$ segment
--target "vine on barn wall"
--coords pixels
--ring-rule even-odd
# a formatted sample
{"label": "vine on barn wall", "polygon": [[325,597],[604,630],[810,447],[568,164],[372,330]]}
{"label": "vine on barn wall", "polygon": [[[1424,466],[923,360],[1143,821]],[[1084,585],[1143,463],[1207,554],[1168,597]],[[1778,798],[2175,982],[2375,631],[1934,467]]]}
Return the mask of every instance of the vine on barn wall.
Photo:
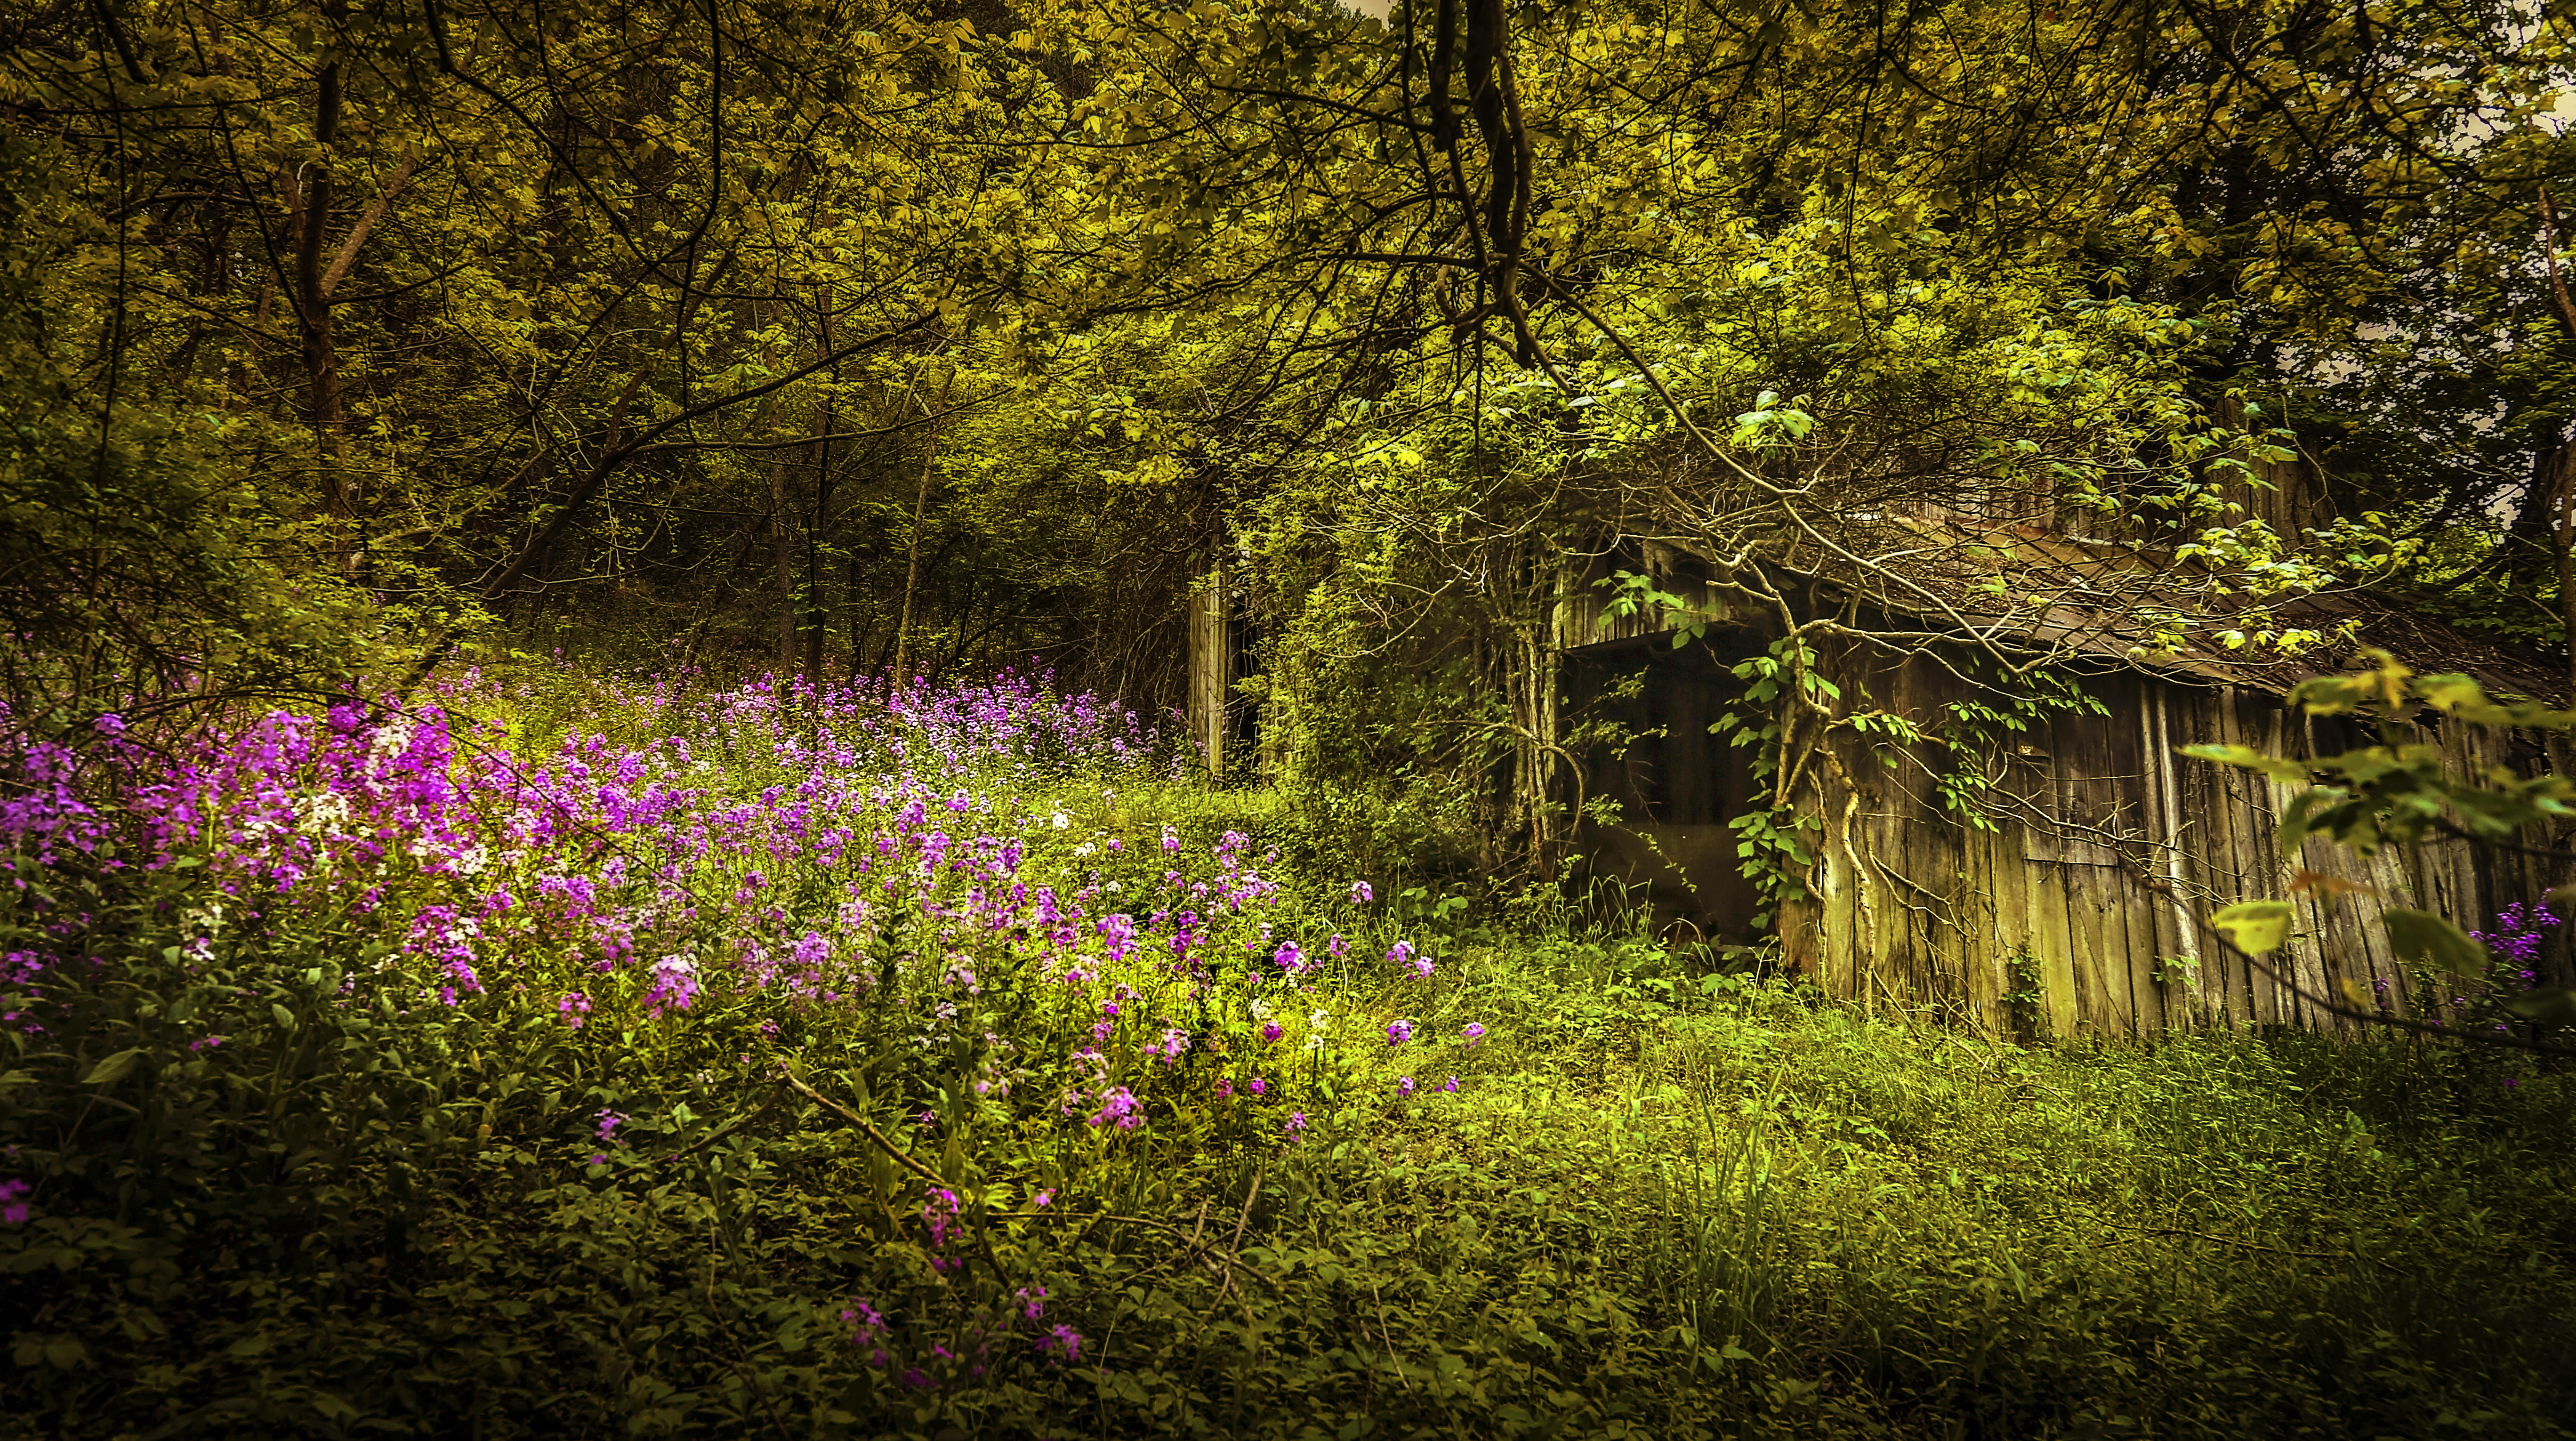
{"label": "vine on barn wall", "polygon": [[[1864,738],[1885,769],[1924,764],[1944,810],[1970,831],[1998,832],[1990,797],[2007,737],[2027,734],[2062,714],[2108,716],[2108,709],[2073,678],[2041,668],[1988,684],[1990,696],[1943,703],[1929,724],[1872,704],[1836,714],[1844,690],[1819,671],[1820,656],[1800,631],[1728,669],[1744,686],[1740,707],[1730,704],[1708,728],[1737,747],[1752,747],[1753,806],[1727,823],[1736,833],[1741,873],[1754,883],[1760,901],[1753,925],[1759,931],[1775,927],[1782,904],[1811,896],[1817,837],[1825,837],[1832,804],[1825,777],[1840,782],[1844,800],[1828,837],[1858,875],[1866,871],[1848,833],[1860,791],[1830,744],[1837,731]],[[1928,748],[1947,761],[1930,765],[1919,752]]]}

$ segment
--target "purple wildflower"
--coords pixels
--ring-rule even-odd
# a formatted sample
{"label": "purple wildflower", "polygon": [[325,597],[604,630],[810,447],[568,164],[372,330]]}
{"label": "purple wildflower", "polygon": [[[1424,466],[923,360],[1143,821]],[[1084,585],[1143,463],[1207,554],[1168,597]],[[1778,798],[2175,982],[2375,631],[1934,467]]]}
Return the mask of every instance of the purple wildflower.
{"label": "purple wildflower", "polygon": [[1142,1124],[1142,1106],[1127,1087],[1113,1087],[1101,1096],[1102,1106],[1086,1120],[1090,1126],[1114,1125],[1117,1129],[1132,1130]]}
{"label": "purple wildflower", "polygon": [[1096,924],[1096,930],[1104,940],[1109,960],[1113,963],[1121,961],[1133,948],[1136,930],[1132,917],[1122,913],[1114,913],[1103,917]]}
{"label": "purple wildflower", "polygon": [[667,1011],[688,1010],[699,992],[700,985],[695,958],[684,953],[663,956],[652,968],[653,983],[644,1000],[648,1013],[658,1015]]}

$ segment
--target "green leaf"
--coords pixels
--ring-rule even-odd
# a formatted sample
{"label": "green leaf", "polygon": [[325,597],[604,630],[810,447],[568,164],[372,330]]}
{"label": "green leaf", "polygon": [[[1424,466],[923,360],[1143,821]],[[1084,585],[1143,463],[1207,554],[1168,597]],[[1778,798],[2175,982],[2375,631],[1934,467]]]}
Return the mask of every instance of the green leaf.
{"label": "green leaf", "polygon": [[93,1066],[81,1079],[80,1084],[91,1085],[103,1085],[112,1083],[128,1073],[143,1053],[143,1048],[128,1048],[105,1057]]}
{"label": "green leaf", "polygon": [[2213,924],[2228,933],[2233,944],[2240,950],[2253,955],[2265,954],[2280,947],[2285,941],[2295,916],[2295,906],[2285,901],[2238,902],[2212,916]]}
{"label": "green leaf", "polygon": [[2540,987],[2508,1000],[2504,1006],[2511,1014],[2538,1025],[2558,1027],[2576,1027],[2576,993],[2560,987]]}
{"label": "green leaf", "polygon": [[2447,919],[2423,911],[2405,908],[2391,908],[2385,912],[2385,923],[2398,959],[2405,962],[2425,957],[2449,970],[2464,975],[2482,974],[2490,961],[2485,947]]}
{"label": "green leaf", "polygon": [[2205,744],[2180,747],[2180,753],[2190,757],[2257,771],[2287,782],[2296,783],[2308,780],[2310,769],[2307,762],[2277,758],[2253,747],[2230,744]]}

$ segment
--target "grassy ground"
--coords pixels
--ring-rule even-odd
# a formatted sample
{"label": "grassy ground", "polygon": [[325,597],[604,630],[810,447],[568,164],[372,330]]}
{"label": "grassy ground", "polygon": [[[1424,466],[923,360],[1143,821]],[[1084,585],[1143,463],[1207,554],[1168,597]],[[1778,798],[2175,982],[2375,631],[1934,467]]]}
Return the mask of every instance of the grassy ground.
{"label": "grassy ground", "polygon": [[[2038,1051],[1869,1018],[1780,986],[1751,987],[1686,1009],[1602,997],[1620,984],[1611,951],[1562,945],[1496,948],[1466,967],[1487,1009],[1510,1017],[1463,1105],[1390,1115],[1349,1182],[1418,1228],[1472,1216],[1489,1252],[1475,1268],[1480,1293],[1535,1317],[1592,1303],[1618,1341],[1556,1352],[1584,1356],[1586,1384],[1547,1397],[1577,1432],[1617,1433],[1625,1406],[1666,1435],[1688,1414],[1712,1427],[1855,1434],[2555,1435],[2568,1416],[2576,1367],[2565,1080],[2538,1083],[2456,1054],[2301,1038],[2188,1038],[2151,1050]],[[1460,1324],[1448,1310],[1410,1334],[1434,1337]],[[1676,1380],[1696,1354],[1696,1385]]]}
{"label": "grassy ground", "polygon": [[[2576,1422],[2576,1182],[2569,1079],[2488,1055],[2386,1042],[2209,1035],[2141,1049],[2037,1050],[1823,1002],[1791,983],[1703,977],[1609,918],[1526,904],[1504,921],[1401,892],[1359,900],[1293,805],[1171,781],[1160,754],[1030,698],[952,696],[893,726],[744,691],[708,698],[555,681],[455,695],[459,757],[508,747],[510,765],[420,760],[393,786],[388,733],[351,721],[339,756],[209,759],[205,805],[286,819],[191,833],[142,791],[103,852],[18,833],[0,1119],[0,1299],[0,1436],[445,1436],[2564,1436]],[[368,844],[299,846],[322,815]],[[913,866],[936,825],[964,866]],[[1116,906],[1136,946],[1105,941]]]}

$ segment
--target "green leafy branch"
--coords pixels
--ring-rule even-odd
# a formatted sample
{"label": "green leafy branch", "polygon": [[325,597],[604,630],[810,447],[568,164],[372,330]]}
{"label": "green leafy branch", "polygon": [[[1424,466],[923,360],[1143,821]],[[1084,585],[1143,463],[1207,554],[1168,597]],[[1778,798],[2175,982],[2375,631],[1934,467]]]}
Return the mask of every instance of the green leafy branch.
{"label": "green leafy branch", "polygon": [[1729,668],[1732,675],[1745,683],[1742,699],[1746,706],[1766,708],[1752,713],[1729,706],[1709,725],[1709,733],[1727,736],[1730,746],[1755,748],[1751,764],[1753,790],[1747,810],[1726,823],[1736,833],[1740,873],[1754,883],[1759,901],[1752,923],[1757,930],[1771,926],[1782,904],[1807,895],[1806,878],[1815,863],[1805,834],[1822,829],[1820,815],[1796,808],[1794,799],[1802,768],[1787,763],[1797,707],[1803,704],[1827,716],[1843,692],[1816,669],[1818,656],[1802,637],[1793,635],[1771,643],[1764,655],[1749,658]]}
{"label": "green leafy branch", "polygon": [[1724,616],[1692,607],[1683,597],[1661,589],[1652,576],[1620,570],[1593,583],[1613,590],[1603,609],[1606,616],[1620,620],[1637,616],[1664,617],[1671,628],[1673,649],[1682,649],[1704,637],[1711,625],[1725,620]]}
{"label": "green leafy branch", "polygon": [[[2370,650],[2371,670],[2304,682],[2289,699],[2311,715],[2371,714],[2376,720],[2378,743],[2311,760],[2282,759],[2242,745],[2184,746],[2190,756],[2258,772],[2289,785],[2305,786],[2282,814],[2279,837],[2284,856],[2294,855],[2308,838],[2321,835],[2365,857],[2392,843],[2414,855],[2427,839],[2444,838],[2553,859],[2576,861],[2576,851],[2523,840],[2527,830],[2576,823],[2576,785],[2557,773],[2526,777],[2500,764],[2471,779],[2452,775],[2439,746],[2414,738],[2412,721],[2426,711],[2476,727],[2576,731],[2576,712],[2491,700],[2473,679],[2457,675],[2419,677],[2384,651]],[[2477,979],[2489,974],[2493,963],[2485,945],[2448,918],[2410,907],[2389,907],[2382,918],[2398,959]],[[2346,981],[2348,1007],[2322,997],[2305,997],[2336,1013],[2441,1034],[2539,1047],[2538,1032],[2576,1025],[2576,994],[2557,986],[2536,987],[2503,1000],[2504,1011],[2528,1024],[2533,1036],[2497,1036],[2398,1020],[2367,1006],[2356,982]],[[2210,918],[2235,949],[2251,958],[2267,955],[2289,941],[2297,910],[2287,899],[2232,904]],[[2550,893],[2554,901],[2572,890],[2563,886]],[[2319,888],[2330,905],[2335,888]]]}

